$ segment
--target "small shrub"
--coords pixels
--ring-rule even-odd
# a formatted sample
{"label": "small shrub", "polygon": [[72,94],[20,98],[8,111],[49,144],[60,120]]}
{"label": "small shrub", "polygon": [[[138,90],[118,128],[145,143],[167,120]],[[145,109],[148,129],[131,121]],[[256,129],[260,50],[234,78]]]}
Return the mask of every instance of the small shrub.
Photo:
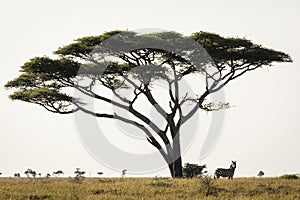
{"label": "small shrub", "polygon": [[214,179],[210,176],[206,175],[202,175],[204,176],[201,176],[200,181],[201,179],[201,187],[200,191],[205,193],[205,196],[214,195],[212,196],[217,196],[219,192],[223,191],[224,189],[216,187],[214,184]]}
{"label": "small shrub", "polygon": [[187,163],[186,162],[183,168],[183,176],[189,178],[191,178],[203,175],[203,169],[207,168],[206,167],[206,165],[202,165]]}
{"label": "small shrub", "polygon": [[279,178],[291,180],[289,179],[299,179],[299,175],[295,174],[285,174],[279,177]]}

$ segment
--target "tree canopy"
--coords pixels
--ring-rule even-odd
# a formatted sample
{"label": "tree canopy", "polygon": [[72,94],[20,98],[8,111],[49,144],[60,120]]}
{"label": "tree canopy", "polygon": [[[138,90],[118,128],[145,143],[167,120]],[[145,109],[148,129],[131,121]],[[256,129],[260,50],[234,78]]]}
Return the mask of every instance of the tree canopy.
{"label": "tree canopy", "polygon": [[[21,75],[8,83],[4,87],[16,89],[9,97],[13,100],[19,100],[40,105],[50,112],[64,114],[80,111],[99,117],[117,119],[141,129],[146,135],[148,142],[159,150],[169,166],[172,177],[182,177],[182,166],[179,133],[180,127],[194,115],[198,109],[210,111],[229,107],[227,103],[207,102],[209,95],[218,91],[230,82],[248,72],[264,66],[269,66],[276,62],[293,62],[288,54],[263,47],[244,38],[223,37],[215,33],[197,32],[188,37],[172,32],[168,32],[141,34],[125,31],[110,31],[98,36],[92,36],[80,38],[71,43],[56,50],[54,58],[46,56],[32,58],[21,67]],[[85,106],[85,102],[71,93],[69,89],[77,90],[82,94],[127,111],[136,119],[134,121],[114,113],[107,113],[99,111],[90,110]],[[180,83],[182,79],[191,74],[201,74],[205,81],[205,85],[201,93],[194,95],[180,92]],[[162,129],[149,119],[145,113],[136,109],[135,104],[142,97],[155,108],[157,112],[163,116],[167,125]],[[153,94],[153,81],[162,80],[167,83],[169,92],[168,108],[161,106]],[[101,90],[94,89],[99,85],[112,92],[118,99],[117,101],[103,95]],[[132,98],[122,95],[120,90],[131,90]],[[191,105],[187,111],[181,108],[187,104]],[[170,132],[171,138],[166,134]],[[85,84],[80,83],[85,79]],[[208,69],[212,67],[213,71]]]}

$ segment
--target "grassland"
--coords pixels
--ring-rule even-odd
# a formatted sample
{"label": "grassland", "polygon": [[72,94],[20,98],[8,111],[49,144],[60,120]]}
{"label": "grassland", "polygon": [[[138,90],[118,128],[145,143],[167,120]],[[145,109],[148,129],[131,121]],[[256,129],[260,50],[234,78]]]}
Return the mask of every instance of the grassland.
{"label": "grassland", "polygon": [[277,178],[237,178],[232,181],[225,179],[214,180],[212,179],[179,179],[157,178],[113,178],[91,179],[57,178],[44,179],[42,178],[37,179],[13,178],[2,178],[0,181],[0,200],[6,200],[10,199],[23,200],[28,199],[32,200],[49,199],[100,199],[126,199],[130,200],[139,199],[219,199],[287,199],[293,200],[300,199],[300,179],[296,180],[289,180]]}

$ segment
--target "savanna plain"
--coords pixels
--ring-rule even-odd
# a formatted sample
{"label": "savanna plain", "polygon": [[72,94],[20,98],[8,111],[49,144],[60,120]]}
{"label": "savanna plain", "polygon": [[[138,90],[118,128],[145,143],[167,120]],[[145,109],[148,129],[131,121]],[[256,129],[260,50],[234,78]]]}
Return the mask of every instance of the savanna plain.
{"label": "savanna plain", "polygon": [[183,179],[159,178],[68,178],[38,178],[34,179],[24,178],[0,178],[0,200],[34,200],[57,199],[67,200],[82,199],[86,200],[97,199],[124,199],[128,200],[147,199],[229,199],[252,199],[286,199],[293,200],[300,199],[300,179],[279,178],[235,178],[234,180],[222,179],[215,180],[208,177],[201,178]]}

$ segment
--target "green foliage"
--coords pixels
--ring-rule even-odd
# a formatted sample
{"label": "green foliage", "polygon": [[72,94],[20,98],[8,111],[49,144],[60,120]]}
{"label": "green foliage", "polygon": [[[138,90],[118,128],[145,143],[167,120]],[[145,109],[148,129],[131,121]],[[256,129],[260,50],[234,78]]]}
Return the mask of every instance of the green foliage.
{"label": "green foliage", "polygon": [[183,176],[189,178],[196,177],[203,174],[203,171],[206,167],[206,165],[202,165],[187,163],[186,162],[183,168]]}
{"label": "green foliage", "polygon": [[192,34],[191,38],[195,40],[205,48],[212,57],[214,61],[217,65],[228,61],[232,62],[236,62],[236,67],[240,67],[239,65],[243,64],[256,65],[269,65],[274,62],[293,62],[289,55],[282,52],[269,49],[253,43],[249,40],[244,38],[225,38],[213,33],[201,32],[196,33]]}
{"label": "green foliage", "polygon": [[[122,83],[120,78],[123,73],[130,71],[138,65],[140,61],[151,61],[155,56],[157,60],[152,60],[153,64],[158,61],[170,60],[164,64],[167,65],[171,59],[177,70],[184,75],[197,72],[196,68],[184,56],[169,52],[165,49],[155,48],[162,45],[168,48],[184,52],[188,52],[188,47],[183,40],[178,39],[181,35],[174,32],[167,32],[136,35],[136,33],[117,30],[104,33],[98,36],[92,36],[80,38],[74,42],[58,49],[55,53],[61,57],[58,59],[54,59],[47,57],[36,57],[25,63],[20,69],[21,75],[17,78],[9,82],[4,86],[7,88],[16,88],[15,92],[10,97],[11,99],[34,103],[41,105],[51,112],[62,113],[69,113],[72,106],[71,97],[62,91],[66,88],[74,88],[77,83],[80,76],[86,76],[97,81],[99,74],[105,74],[102,78],[101,83],[107,87],[112,88]],[[246,71],[255,69],[264,65],[269,65],[274,62],[291,62],[292,60],[288,54],[270,49],[262,47],[244,38],[225,38],[213,33],[203,32],[196,32],[189,37],[199,43],[206,49],[220,69],[222,71],[230,71],[236,76],[228,76],[227,82],[241,75]],[[110,53],[114,56],[122,60],[122,62],[100,61],[95,60],[94,54],[104,58],[109,55],[102,49],[98,45],[106,42],[109,37],[111,40],[105,45],[111,48],[118,48],[118,44],[124,42],[121,54]],[[144,70],[143,75],[136,72],[135,77],[143,81],[147,84],[156,79],[164,79],[164,73],[149,68]],[[136,64],[126,56],[126,50],[140,48],[129,52],[139,55],[139,51],[143,51],[139,59],[135,58],[137,62]],[[152,48],[142,47],[146,44],[153,44]],[[148,78],[151,73],[149,80],[143,80],[144,73]],[[201,108],[207,110],[211,109],[203,105]],[[240,74],[232,71],[232,69],[237,71],[241,70]],[[89,93],[87,88],[80,88]],[[78,69],[82,70],[78,75]],[[111,39],[113,35],[117,38]],[[121,36],[117,35],[122,32]],[[119,49],[115,49],[117,53]],[[90,53],[96,49],[92,54]]]}
{"label": "green foliage", "polygon": [[22,74],[17,78],[13,80],[8,82],[5,86],[7,88],[14,88],[17,90],[9,96],[13,100],[19,100],[27,102],[34,103],[40,105],[44,107],[49,111],[58,113],[62,113],[67,110],[72,103],[72,97],[61,90],[67,86],[72,87],[79,68],[81,64],[66,58],[55,59],[51,59],[47,57],[35,57],[21,67]]}
{"label": "green foliage", "polygon": [[299,175],[295,174],[285,174],[281,176],[278,178],[285,179],[289,179],[287,180],[294,179],[299,179]]}
{"label": "green foliage", "polygon": [[29,102],[45,102],[50,101],[48,102],[63,101],[71,101],[72,99],[72,98],[66,95],[60,93],[56,90],[55,89],[43,88],[38,88],[33,90],[31,90],[31,89],[19,91],[16,92],[9,97],[14,100],[21,100]]}
{"label": "green foliage", "polygon": [[124,31],[115,30],[117,31],[115,31],[105,32],[104,34],[97,36],[90,36],[77,39],[75,42],[69,45],[60,48],[54,53],[64,56],[75,57],[84,59],[88,58],[88,54],[95,49],[96,46],[100,44],[105,40],[113,36],[122,32]]}

